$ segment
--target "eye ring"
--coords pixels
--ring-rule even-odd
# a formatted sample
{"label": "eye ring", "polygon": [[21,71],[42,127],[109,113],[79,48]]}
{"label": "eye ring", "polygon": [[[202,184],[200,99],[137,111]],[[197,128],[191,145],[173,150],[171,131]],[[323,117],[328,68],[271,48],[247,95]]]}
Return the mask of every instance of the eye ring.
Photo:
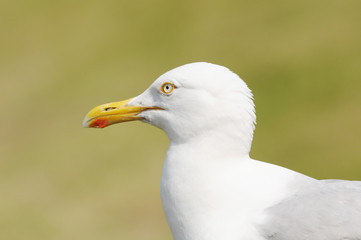
{"label": "eye ring", "polygon": [[169,94],[175,89],[175,85],[169,82],[164,82],[166,83],[162,83],[164,84],[162,85],[160,90],[165,94]]}

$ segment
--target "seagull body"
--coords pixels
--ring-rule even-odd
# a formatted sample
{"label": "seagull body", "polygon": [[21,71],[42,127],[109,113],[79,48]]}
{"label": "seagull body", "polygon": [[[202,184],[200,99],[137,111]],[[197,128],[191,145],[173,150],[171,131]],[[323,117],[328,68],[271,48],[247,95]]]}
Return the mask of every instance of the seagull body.
{"label": "seagull body", "polygon": [[191,63],[172,70],[162,75],[142,94],[129,100],[101,105],[90,111],[83,122],[83,126],[100,128],[116,123],[135,120],[144,121],[162,129],[170,139],[170,143],[163,167],[161,182],[161,199],[166,218],[172,233],[174,240],[329,240],[361,240],[361,182],[337,180],[318,180],[279,166],[251,159],[249,155],[255,126],[255,114],[252,94],[245,82],[227,68],[209,63]]}

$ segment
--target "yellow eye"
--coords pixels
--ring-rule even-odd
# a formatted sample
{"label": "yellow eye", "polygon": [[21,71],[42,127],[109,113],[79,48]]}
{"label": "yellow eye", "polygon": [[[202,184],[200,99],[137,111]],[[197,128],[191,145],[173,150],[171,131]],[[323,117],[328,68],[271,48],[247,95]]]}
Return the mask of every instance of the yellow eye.
{"label": "yellow eye", "polygon": [[161,88],[161,91],[166,94],[170,94],[174,89],[175,88],[174,84],[167,82],[163,84]]}

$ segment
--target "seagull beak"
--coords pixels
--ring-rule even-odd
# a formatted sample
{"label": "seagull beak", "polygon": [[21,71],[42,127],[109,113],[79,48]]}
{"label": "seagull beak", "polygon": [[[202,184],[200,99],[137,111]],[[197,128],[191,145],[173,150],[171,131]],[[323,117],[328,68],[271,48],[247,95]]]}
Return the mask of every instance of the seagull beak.
{"label": "seagull beak", "polygon": [[84,127],[99,128],[103,128],[113,124],[117,123],[138,120],[143,118],[137,115],[142,112],[148,110],[164,110],[158,107],[137,106],[133,106],[127,105],[133,98],[127,100],[105,104],[96,107],[91,110],[86,116],[83,121],[82,126]]}

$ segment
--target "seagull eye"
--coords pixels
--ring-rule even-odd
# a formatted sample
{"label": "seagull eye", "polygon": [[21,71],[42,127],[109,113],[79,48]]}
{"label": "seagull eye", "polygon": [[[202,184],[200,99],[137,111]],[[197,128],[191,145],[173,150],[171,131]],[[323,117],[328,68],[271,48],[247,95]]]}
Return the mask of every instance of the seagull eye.
{"label": "seagull eye", "polygon": [[161,91],[166,94],[170,94],[174,89],[175,88],[174,84],[167,82],[163,84],[161,88]]}

